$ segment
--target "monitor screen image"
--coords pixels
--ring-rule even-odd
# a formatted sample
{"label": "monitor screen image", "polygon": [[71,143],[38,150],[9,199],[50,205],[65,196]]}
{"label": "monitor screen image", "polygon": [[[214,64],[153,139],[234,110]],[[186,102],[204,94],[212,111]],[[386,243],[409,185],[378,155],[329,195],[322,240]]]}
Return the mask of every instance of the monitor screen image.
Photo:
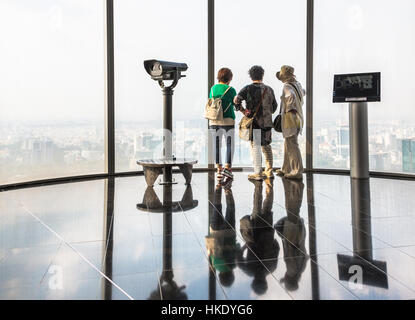
{"label": "monitor screen image", "polygon": [[380,101],[380,72],[375,73],[346,74],[334,75],[334,79],[333,100],[334,103],[355,102],[369,102]]}

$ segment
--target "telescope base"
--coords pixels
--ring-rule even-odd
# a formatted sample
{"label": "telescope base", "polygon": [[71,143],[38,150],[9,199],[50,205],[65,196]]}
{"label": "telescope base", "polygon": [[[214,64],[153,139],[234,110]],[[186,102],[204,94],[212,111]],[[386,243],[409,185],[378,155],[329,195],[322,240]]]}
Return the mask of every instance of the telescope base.
{"label": "telescope base", "polygon": [[[185,184],[188,185],[191,183],[193,165],[197,163],[197,160],[191,159],[174,159],[176,160],[162,159],[153,160],[138,160],[136,164],[143,166],[143,170],[146,182],[148,186],[153,186],[157,179],[159,175],[163,173],[163,168],[167,168],[178,167],[180,171],[183,175],[185,179]],[[159,184],[168,185],[175,184],[175,182],[164,181]]]}

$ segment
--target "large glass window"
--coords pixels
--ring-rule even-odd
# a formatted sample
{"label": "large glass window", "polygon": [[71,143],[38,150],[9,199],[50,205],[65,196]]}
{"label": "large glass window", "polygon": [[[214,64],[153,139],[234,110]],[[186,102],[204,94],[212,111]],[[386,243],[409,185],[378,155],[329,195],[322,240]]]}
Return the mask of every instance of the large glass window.
{"label": "large glass window", "polygon": [[372,0],[361,1],[353,0],[320,0],[315,2],[314,55],[314,167],[327,168],[349,168],[349,153],[348,104],[332,104],[333,75],[337,73],[381,72],[382,81],[382,103],[369,103],[369,137],[370,169],[376,171],[401,172],[415,173],[415,112],[413,106],[413,93],[415,89],[415,83],[412,79],[415,69],[415,64],[412,58],[415,53],[415,2],[411,0],[386,1]]}
{"label": "large glass window", "polygon": [[191,157],[200,160],[198,165],[207,166],[207,143],[206,120],[202,117],[207,95],[207,1],[182,0],[172,1],[168,0],[146,1],[124,0],[114,2],[115,38],[116,153],[116,171],[142,170],[136,163],[137,159],[156,158],[162,157],[162,92],[157,82],[152,80],[143,68],[143,60],[156,59],[188,63],[186,77],[181,79],[174,91],[173,100],[173,152],[176,157]]}
{"label": "large glass window", "polygon": [[0,4],[0,138],[0,184],[64,176],[104,172],[104,129],[105,93],[105,46],[104,1],[100,0],[2,0]]}
{"label": "large glass window", "polygon": [[[264,83],[273,88],[279,105],[282,91],[282,84],[275,75],[282,65],[290,65],[294,67],[297,78],[302,84],[305,89],[306,71],[306,0],[278,1],[259,1],[255,3],[248,0],[224,0],[215,2],[215,43],[215,73],[222,67],[227,67],[231,69],[234,76],[231,85],[238,91],[251,82],[248,73],[249,68],[254,65],[261,65],[265,70]],[[234,162],[236,166],[252,165],[249,143],[241,140],[236,133],[236,145]],[[283,161],[283,136],[273,131],[273,140],[272,145],[273,149],[275,166],[281,166]],[[305,164],[305,128],[299,140],[304,162]],[[238,111],[236,122],[237,124],[243,115]]]}

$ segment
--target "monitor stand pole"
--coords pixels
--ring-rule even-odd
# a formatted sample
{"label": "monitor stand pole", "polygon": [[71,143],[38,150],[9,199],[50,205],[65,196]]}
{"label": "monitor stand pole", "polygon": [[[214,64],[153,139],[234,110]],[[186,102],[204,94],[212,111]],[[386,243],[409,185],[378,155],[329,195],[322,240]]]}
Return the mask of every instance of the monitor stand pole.
{"label": "monitor stand pole", "polygon": [[360,179],[369,179],[369,162],[368,139],[368,117],[367,102],[355,102],[349,104],[349,115],[350,137],[350,174],[351,178]]}

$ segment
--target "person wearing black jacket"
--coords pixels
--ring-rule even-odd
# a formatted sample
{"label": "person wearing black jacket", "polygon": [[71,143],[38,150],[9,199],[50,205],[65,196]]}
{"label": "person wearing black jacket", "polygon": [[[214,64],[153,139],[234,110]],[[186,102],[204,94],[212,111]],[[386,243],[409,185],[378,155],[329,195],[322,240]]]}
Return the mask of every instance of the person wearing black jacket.
{"label": "person wearing black jacket", "polygon": [[[271,179],[265,179],[266,189],[266,193],[264,201],[262,196],[263,186],[263,181],[253,181],[255,187],[254,192],[253,207],[252,214],[243,217],[240,221],[240,231],[245,242],[237,258],[239,268],[249,275],[253,277],[251,286],[254,292],[259,295],[264,294],[268,288],[268,284],[266,278],[269,274],[275,271],[277,267],[280,248],[275,236],[275,231],[272,226],[273,220],[273,214],[272,210],[274,193],[273,188],[273,184]],[[246,258],[242,255],[246,249]]]}
{"label": "person wearing black jacket", "polygon": [[[245,115],[249,117],[254,117],[253,124],[253,133],[251,137],[251,150],[254,167],[254,174],[249,175],[249,179],[256,180],[262,180],[264,177],[269,178],[273,178],[273,156],[271,147],[273,122],[272,115],[277,109],[278,105],[272,88],[263,83],[264,69],[260,66],[254,66],[249,69],[249,74],[253,82],[242,89],[234,99],[235,109],[240,111]],[[262,172],[262,165],[261,148],[265,158],[266,168],[265,172]],[[246,108],[242,108],[242,101],[246,102]],[[259,106],[258,113],[255,112]]]}

